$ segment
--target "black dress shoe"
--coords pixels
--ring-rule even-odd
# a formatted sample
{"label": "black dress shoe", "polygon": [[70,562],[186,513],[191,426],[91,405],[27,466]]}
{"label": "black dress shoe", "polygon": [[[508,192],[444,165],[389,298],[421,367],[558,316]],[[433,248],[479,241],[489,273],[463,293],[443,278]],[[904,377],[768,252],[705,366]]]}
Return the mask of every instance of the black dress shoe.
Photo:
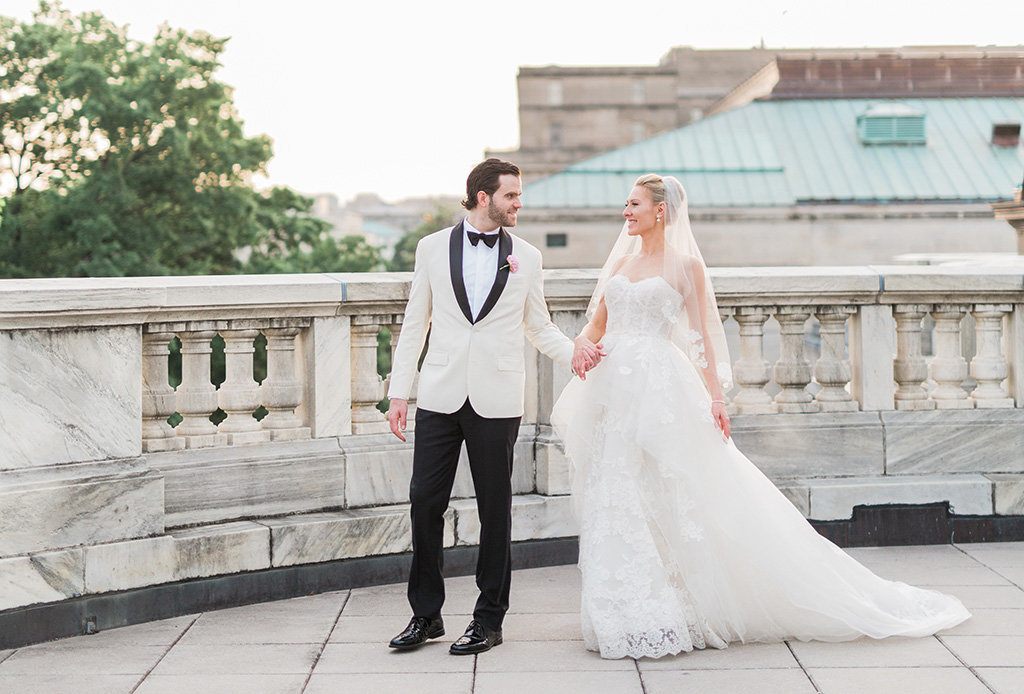
{"label": "black dress shoe", "polygon": [[406,629],[390,641],[389,647],[399,649],[410,649],[420,646],[428,640],[445,635],[443,622],[441,617],[431,618],[413,617]]}
{"label": "black dress shoe", "polygon": [[464,635],[452,644],[449,652],[454,655],[466,655],[484,652],[502,643],[502,631],[490,629],[474,619],[469,625]]}

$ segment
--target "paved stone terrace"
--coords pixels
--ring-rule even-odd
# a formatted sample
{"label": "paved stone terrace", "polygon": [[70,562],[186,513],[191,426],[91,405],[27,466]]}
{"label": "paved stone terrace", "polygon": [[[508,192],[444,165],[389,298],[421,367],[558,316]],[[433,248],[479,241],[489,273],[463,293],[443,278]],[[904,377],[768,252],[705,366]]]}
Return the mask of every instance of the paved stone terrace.
{"label": "paved stone terrace", "polygon": [[408,620],[403,585],[358,589],[204,613],[104,632],[0,653],[0,692],[14,694],[122,694],[193,693],[306,694],[408,691],[424,694],[582,692],[654,694],[684,692],[743,694],[864,694],[920,692],[928,694],[1024,694],[1024,542],[974,545],[853,549],[851,553],[882,576],[937,588],[959,596],[975,615],[966,624],[933,638],[868,640],[840,644],[789,642],[696,652],[656,661],[604,660],[584,649],[578,625],[579,574],[574,566],[516,571],[513,581],[512,608],[505,624],[505,644],[476,657],[450,657],[446,648],[463,631],[476,596],[471,577],[448,580],[447,636],[409,653],[394,652],[384,645]]}

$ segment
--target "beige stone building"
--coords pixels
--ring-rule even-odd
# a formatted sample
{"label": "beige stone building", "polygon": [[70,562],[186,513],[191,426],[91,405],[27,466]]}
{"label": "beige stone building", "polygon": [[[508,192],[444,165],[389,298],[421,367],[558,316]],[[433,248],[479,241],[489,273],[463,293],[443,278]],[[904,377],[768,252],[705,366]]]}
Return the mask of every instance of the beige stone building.
{"label": "beige stone building", "polygon": [[573,163],[669,131],[762,98],[807,98],[929,96],[1014,96],[1024,94],[1024,46],[911,46],[892,48],[826,49],[699,49],[681,45],[668,51],[656,66],[521,66],[517,79],[521,146],[514,150],[490,150],[485,154],[512,160],[523,170],[525,184],[559,172]]}
{"label": "beige stone building", "polygon": [[[1020,133],[1024,117],[1024,47],[922,47],[918,48],[803,51],[778,54],[705,109],[701,120],[634,142],[621,140],[618,147],[569,164],[561,172],[527,183],[520,232],[543,249],[548,267],[593,267],[603,260],[621,225],[621,202],[638,175],[651,171],[678,176],[687,190],[694,231],[710,264],[724,266],[886,264],[901,255],[1016,251],[1015,234],[1005,223],[994,219],[988,203],[1011,197],[1024,172]],[[568,156],[569,150],[561,147],[549,156]]]}
{"label": "beige stone building", "polygon": [[637,66],[569,67],[565,66],[521,67],[517,79],[519,102],[520,148],[507,151],[488,151],[487,155],[510,159],[522,167],[525,183],[559,172],[576,161],[680,127],[703,117],[706,111],[748,77],[773,59],[778,52],[761,49],[730,49],[700,50],[685,46],[671,49],[656,66]]}

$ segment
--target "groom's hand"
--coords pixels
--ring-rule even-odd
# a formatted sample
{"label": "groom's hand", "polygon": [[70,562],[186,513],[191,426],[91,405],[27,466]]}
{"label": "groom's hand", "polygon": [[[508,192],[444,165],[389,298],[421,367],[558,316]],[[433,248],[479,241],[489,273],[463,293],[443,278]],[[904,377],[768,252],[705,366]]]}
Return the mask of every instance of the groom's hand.
{"label": "groom's hand", "polygon": [[391,398],[389,404],[389,408],[387,414],[387,418],[392,433],[405,443],[406,439],[403,433],[407,425],[408,403],[407,399]]}
{"label": "groom's hand", "polygon": [[595,344],[581,334],[574,341],[574,351],[572,361],[572,370],[581,380],[585,380],[586,376],[586,372],[595,367],[600,361],[605,354],[600,343]]}

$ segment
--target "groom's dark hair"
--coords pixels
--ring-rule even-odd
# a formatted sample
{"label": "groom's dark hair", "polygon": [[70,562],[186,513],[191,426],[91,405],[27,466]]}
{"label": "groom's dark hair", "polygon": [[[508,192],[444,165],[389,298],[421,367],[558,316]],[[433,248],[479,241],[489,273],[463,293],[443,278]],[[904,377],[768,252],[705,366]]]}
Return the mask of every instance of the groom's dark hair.
{"label": "groom's dark hair", "polygon": [[477,193],[482,191],[492,197],[499,187],[501,175],[509,174],[519,177],[521,173],[519,168],[513,163],[495,158],[489,158],[476,166],[470,173],[467,179],[467,197],[462,201],[462,205],[466,210],[471,210],[477,206]]}

